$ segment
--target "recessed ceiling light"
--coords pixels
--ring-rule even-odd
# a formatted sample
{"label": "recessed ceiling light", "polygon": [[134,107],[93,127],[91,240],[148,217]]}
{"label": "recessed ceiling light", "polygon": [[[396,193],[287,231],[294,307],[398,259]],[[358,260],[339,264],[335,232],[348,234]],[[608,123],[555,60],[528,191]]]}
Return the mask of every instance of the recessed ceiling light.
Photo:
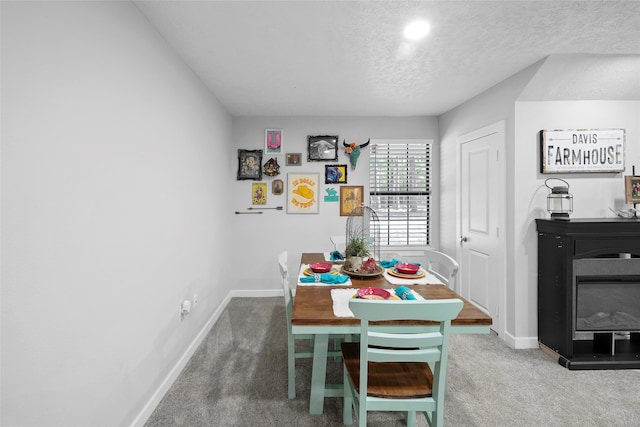
{"label": "recessed ceiling light", "polygon": [[415,21],[407,26],[404,31],[404,35],[407,39],[412,40],[416,40],[422,38],[427,35],[430,29],[430,25],[424,21]]}

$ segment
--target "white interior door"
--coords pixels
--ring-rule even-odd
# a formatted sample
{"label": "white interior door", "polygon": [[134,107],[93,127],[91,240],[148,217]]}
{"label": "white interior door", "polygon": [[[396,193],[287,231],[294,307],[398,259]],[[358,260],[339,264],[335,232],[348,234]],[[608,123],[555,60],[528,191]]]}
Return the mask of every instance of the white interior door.
{"label": "white interior door", "polygon": [[504,300],[503,284],[505,279],[503,248],[501,233],[504,207],[504,167],[500,159],[504,145],[504,121],[459,137],[461,166],[460,181],[460,271],[462,296],[493,317],[493,329],[501,334],[503,330],[500,326],[500,301]]}

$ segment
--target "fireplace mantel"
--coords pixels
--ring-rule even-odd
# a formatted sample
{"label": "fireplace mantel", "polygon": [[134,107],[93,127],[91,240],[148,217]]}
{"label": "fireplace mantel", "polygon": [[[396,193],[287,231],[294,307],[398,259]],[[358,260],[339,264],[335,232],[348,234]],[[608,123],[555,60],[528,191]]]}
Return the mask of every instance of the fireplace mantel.
{"label": "fireplace mantel", "polygon": [[[602,276],[602,282],[623,282],[625,287],[632,289],[634,300],[638,295],[635,286],[640,287],[640,219],[607,218],[603,219],[582,219],[560,220],[536,219],[538,235],[538,339],[542,348],[557,355],[559,363],[569,369],[640,369],[640,330],[618,331],[593,331],[586,333],[576,331],[577,293],[581,275],[587,271],[593,281]],[[634,313],[640,312],[640,307],[637,311],[633,304]],[[601,274],[599,265],[605,266]]]}

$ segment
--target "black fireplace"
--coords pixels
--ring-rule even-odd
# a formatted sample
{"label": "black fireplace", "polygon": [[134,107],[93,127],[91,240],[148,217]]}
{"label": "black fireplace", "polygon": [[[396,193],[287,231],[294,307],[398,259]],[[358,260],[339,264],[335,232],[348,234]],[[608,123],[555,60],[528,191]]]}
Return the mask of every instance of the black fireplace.
{"label": "black fireplace", "polygon": [[575,325],[574,329],[575,333],[584,332],[640,332],[640,277],[604,281],[600,279],[592,281],[587,278],[578,277],[576,291]]}
{"label": "black fireplace", "polygon": [[557,221],[536,219],[538,234],[538,339],[542,348],[558,354],[558,363],[570,369],[607,369],[640,368],[640,220],[602,219],[572,219],[568,221]]}
{"label": "black fireplace", "polygon": [[579,338],[581,332],[609,332],[613,333],[634,332],[640,332],[640,258],[633,258],[630,253],[600,255],[596,258],[585,258],[573,260],[575,294],[574,325],[574,338]]}

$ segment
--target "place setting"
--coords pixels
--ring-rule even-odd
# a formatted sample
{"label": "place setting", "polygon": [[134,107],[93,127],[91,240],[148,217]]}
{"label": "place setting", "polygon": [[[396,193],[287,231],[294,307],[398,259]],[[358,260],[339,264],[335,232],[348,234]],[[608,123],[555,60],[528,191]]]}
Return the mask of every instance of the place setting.
{"label": "place setting", "polygon": [[400,286],[394,289],[375,287],[366,287],[360,288],[355,291],[351,289],[332,289],[331,294],[333,305],[333,312],[336,317],[355,317],[349,307],[349,301],[355,298],[371,300],[390,300],[401,301],[422,300],[425,298],[415,291],[404,286]]}
{"label": "place setting", "polygon": [[308,264],[302,264],[300,270],[298,282],[298,286],[336,285],[337,286],[351,286],[352,284],[350,277],[342,274],[340,274],[339,267],[330,262],[316,262]]}
{"label": "place setting", "polygon": [[389,283],[399,285],[428,284],[443,284],[440,280],[422,268],[420,264],[416,263],[406,263],[395,259],[388,261],[381,261],[380,265],[384,267],[384,271],[383,276]]}

